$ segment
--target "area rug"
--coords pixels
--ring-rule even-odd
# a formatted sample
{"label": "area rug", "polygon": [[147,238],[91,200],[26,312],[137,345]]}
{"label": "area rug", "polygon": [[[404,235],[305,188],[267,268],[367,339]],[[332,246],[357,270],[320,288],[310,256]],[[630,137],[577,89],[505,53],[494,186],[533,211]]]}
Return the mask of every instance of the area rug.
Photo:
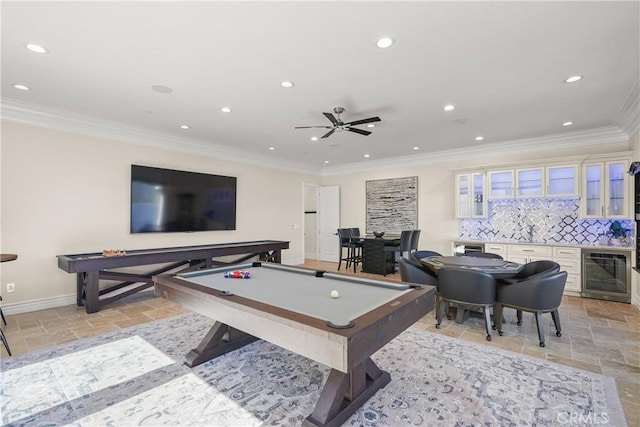
{"label": "area rug", "polygon": [[[1,362],[1,420],[4,425],[27,426],[123,426],[146,425],[229,426],[298,426],[312,411],[329,371],[327,367],[264,341],[257,341],[243,348],[191,369],[181,363],[186,352],[197,345],[212,323],[211,319],[195,314],[187,314],[71,343],[48,350],[7,358]],[[344,426],[545,426],[549,425],[582,426],[625,426],[625,420],[614,382],[611,378],[483,345],[478,345],[410,328],[372,356],[376,363],[391,374],[392,381],[376,394],[346,422]]]}

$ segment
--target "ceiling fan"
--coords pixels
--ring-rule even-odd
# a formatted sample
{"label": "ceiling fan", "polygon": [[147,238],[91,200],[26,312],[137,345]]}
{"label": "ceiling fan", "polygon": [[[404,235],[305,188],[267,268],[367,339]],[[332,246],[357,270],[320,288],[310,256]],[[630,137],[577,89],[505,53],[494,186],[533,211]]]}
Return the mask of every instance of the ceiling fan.
{"label": "ceiling fan", "polygon": [[312,128],[325,128],[330,130],[320,138],[327,138],[335,132],[338,131],[348,131],[360,134],[366,136],[372,132],[352,127],[353,126],[381,121],[380,117],[373,117],[365,119],[357,120],[345,123],[340,119],[340,115],[346,110],[342,107],[336,107],[332,109],[334,114],[325,112],[322,114],[331,122],[331,126],[326,125],[324,126],[301,126],[295,127],[295,129]]}

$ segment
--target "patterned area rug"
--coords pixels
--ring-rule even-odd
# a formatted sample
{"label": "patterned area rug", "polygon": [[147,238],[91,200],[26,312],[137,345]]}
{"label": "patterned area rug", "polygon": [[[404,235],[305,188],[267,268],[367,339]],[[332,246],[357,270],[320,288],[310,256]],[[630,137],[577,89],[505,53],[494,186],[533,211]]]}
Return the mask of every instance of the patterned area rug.
{"label": "patterned area rug", "polygon": [[[197,426],[297,426],[312,412],[329,370],[324,366],[264,341],[259,341],[192,369],[181,364],[186,351],[195,348],[213,322],[200,315],[188,314],[41,351],[2,360],[1,420],[4,425],[51,426],[71,425],[76,426],[182,425]],[[410,328],[373,356],[376,363],[391,374],[391,382],[370,399],[343,425],[350,426],[467,426],[482,425],[505,426],[561,425],[568,426],[625,426],[625,420],[613,379],[588,372],[481,345],[477,345]]]}

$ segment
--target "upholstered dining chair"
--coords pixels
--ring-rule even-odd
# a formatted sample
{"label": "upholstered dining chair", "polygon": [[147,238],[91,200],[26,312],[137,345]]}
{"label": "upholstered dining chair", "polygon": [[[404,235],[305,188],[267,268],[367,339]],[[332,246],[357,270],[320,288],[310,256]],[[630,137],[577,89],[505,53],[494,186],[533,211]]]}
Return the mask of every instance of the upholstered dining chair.
{"label": "upholstered dining chair", "polygon": [[[347,270],[351,266],[352,258],[353,260],[354,245],[351,238],[351,230],[347,228],[342,228],[337,230],[339,243],[339,260],[338,271],[339,271],[343,260],[345,262]],[[346,248],[346,256],[344,251]],[[355,266],[354,269],[355,272]]]}
{"label": "upholstered dining chair", "polygon": [[403,257],[398,260],[401,280],[405,282],[428,285],[435,286],[436,288],[435,303],[435,312],[438,313],[440,303],[440,296],[438,292],[438,279],[421,267],[413,264],[409,259]]}
{"label": "upholstered dining chair", "polygon": [[463,256],[474,257],[490,258],[495,259],[504,259],[501,255],[493,253],[487,252],[468,252],[463,254]]}
{"label": "upholstered dining chair", "polygon": [[494,311],[494,318],[499,335],[503,335],[502,324],[502,312],[504,307],[510,307],[515,309],[534,313],[537,326],[540,347],[545,347],[545,336],[543,318],[543,313],[550,313],[556,329],[556,336],[561,337],[561,328],[558,310],[560,305],[567,277],[567,272],[562,271],[549,275],[528,278],[512,284],[499,285],[496,294],[496,301]]}
{"label": "upholstered dining chair", "polygon": [[[524,268],[515,276],[511,278],[503,279],[498,280],[498,286],[512,284],[525,280],[542,277],[554,274],[560,271],[560,266],[558,263],[551,260],[538,260],[525,264]],[[516,310],[517,318],[517,325],[522,325],[522,310]]]}
{"label": "upholstered dining chair", "polygon": [[404,255],[404,253],[410,254],[411,241],[413,230],[402,230],[400,238],[400,244],[392,246],[385,246],[384,248],[385,252],[392,252],[394,259],[394,265],[398,266],[398,259]]}
{"label": "upholstered dining chair", "polygon": [[463,309],[464,306],[482,307],[486,333],[486,340],[490,342],[492,338],[491,333],[492,326],[491,317],[491,310],[496,301],[496,281],[492,275],[487,273],[475,270],[456,267],[441,267],[438,272],[438,290],[441,296],[441,302],[437,316],[436,328],[440,327],[444,313],[444,306],[443,302],[453,302],[458,306],[458,310]]}

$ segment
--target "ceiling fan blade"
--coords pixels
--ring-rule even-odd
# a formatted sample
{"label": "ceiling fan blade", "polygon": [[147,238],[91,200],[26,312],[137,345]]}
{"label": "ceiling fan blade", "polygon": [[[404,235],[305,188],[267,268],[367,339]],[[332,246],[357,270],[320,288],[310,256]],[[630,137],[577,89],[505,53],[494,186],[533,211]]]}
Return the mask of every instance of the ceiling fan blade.
{"label": "ceiling fan blade", "polygon": [[367,136],[368,135],[372,133],[369,131],[359,129],[355,128],[347,127],[345,130],[363,135]]}
{"label": "ceiling fan blade", "polygon": [[321,137],[322,138],[326,138],[328,137],[335,132],[335,128],[332,128],[331,130]]}
{"label": "ceiling fan blade", "polygon": [[333,114],[324,112],[323,114],[328,119],[336,126],[338,126],[340,124]]}
{"label": "ceiling fan blade", "polygon": [[325,128],[330,129],[333,127],[329,126],[298,126],[293,128],[297,129],[312,128]]}
{"label": "ceiling fan blade", "polygon": [[372,118],[363,119],[350,122],[344,124],[347,125],[351,126],[353,125],[357,125],[381,121],[382,120],[378,117],[370,117]]}

